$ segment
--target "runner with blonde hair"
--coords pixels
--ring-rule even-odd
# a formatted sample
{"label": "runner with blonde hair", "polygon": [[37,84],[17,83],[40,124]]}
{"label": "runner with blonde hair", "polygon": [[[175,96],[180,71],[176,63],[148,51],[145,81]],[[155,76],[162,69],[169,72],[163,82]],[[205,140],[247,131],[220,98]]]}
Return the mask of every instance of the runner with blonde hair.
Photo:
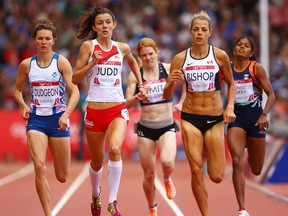
{"label": "runner with blonde hair", "polygon": [[[205,11],[201,11],[193,16],[189,29],[192,39],[192,46],[189,48],[175,55],[172,61],[170,71],[164,93],[164,98],[170,98],[175,85],[180,78],[184,76],[186,89],[186,97],[184,101],[181,116],[181,129],[183,142],[187,158],[190,166],[192,190],[202,216],[208,216],[208,193],[205,186],[203,168],[204,163],[203,154],[205,151],[207,158],[207,168],[208,174],[211,180],[216,183],[220,183],[224,177],[225,165],[225,152],[224,129],[224,124],[235,121],[234,107],[235,89],[229,58],[225,51],[209,45],[208,40],[212,33],[211,19]],[[224,78],[228,86],[228,97],[226,109],[224,111],[221,94],[221,83]]]}

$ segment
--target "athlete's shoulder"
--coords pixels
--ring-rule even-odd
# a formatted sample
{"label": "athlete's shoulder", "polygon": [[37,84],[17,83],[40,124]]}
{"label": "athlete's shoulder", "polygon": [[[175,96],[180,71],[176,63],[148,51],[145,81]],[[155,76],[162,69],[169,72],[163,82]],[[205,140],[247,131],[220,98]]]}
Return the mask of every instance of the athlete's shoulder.
{"label": "athlete's shoulder", "polygon": [[25,67],[29,68],[32,58],[33,57],[29,57],[25,59],[20,62],[19,67]]}
{"label": "athlete's shoulder", "polygon": [[180,52],[175,55],[174,55],[173,59],[176,60],[184,60],[188,51],[188,49],[186,50],[184,50]]}
{"label": "athlete's shoulder", "polygon": [[221,57],[224,56],[224,57],[228,56],[225,50],[222,49],[217,47],[212,46],[214,53],[217,57]]}
{"label": "athlete's shoulder", "polygon": [[217,47],[213,47],[213,50],[216,61],[220,64],[219,65],[225,64],[229,64],[229,66],[231,61],[228,55],[224,50]]}
{"label": "athlete's shoulder", "polygon": [[164,68],[170,67],[171,64],[169,63],[159,62],[159,64],[162,64]]}
{"label": "athlete's shoulder", "polygon": [[115,43],[120,51],[122,53],[123,57],[132,56],[131,50],[129,45],[127,43],[123,42],[118,42],[118,41],[116,42],[115,40]]}
{"label": "athlete's shoulder", "polygon": [[162,65],[166,71],[167,74],[169,74],[171,64],[169,63],[164,63],[160,62],[161,65],[162,63]]}
{"label": "athlete's shoulder", "polygon": [[254,70],[250,69],[251,72],[252,70],[255,76],[256,77],[263,74],[266,74],[266,72],[262,64],[256,61],[251,61],[251,66],[253,63],[253,69]]}
{"label": "athlete's shoulder", "polygon": [[71,63],[70,62],[67,58],[60,54],[59,53],[58,61],[58,65],[59,71],[63,74],[65,74],[68,69],[69,73],[72,69]]}
{"label": "athlete's shoulder", "polygon": [[30,58],[27,58],[21,61],[18,68],[18,74],[26,74],[27,76],[31,63],[31,61],[32,57],[28,57]]}
{"label": "athlete's shoulder", "polygon": [[81,46],[81,49],[91,49],[91,47],[93,47],[94,42],[91,40],[87,40],[83,42]]}
{"label": "athlete's shoulder", "polygon": [[115,41],[115,43],[119,48],[121,51],[121,52],[125,53],[126,52],[130,52],[130,46],[126,43],[125,42],[121,42]]}
{"label": "athlete's shoulder", "polygon": [[64,62],[68,61],[69,63],[69,60],[61,54],[58,54],[58,61],[66,61]]}

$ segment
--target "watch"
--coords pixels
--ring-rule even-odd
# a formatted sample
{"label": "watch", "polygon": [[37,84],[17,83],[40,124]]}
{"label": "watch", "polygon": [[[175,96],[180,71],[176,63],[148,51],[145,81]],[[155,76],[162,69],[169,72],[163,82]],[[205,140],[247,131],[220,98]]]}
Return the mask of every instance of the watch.
{"label": "watch", "polygon": [[263,116],[267,117],[267,113],[266,112],[262,112],[261,115],[265,115]]}

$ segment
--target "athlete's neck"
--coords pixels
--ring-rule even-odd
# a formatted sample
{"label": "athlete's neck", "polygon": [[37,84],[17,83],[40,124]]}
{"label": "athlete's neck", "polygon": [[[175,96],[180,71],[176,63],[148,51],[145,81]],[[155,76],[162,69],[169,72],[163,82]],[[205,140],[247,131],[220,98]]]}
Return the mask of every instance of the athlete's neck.
{"label": "athlete's neck", "polygon": [[49,65],[54,54],[54,53],[52,50],[51,52],[43,54],[44,53],[37,53],[37,63],[42,67],[48,66]]}
{"label": "athlete's neck", "polygon": [[243,60],[237,59],[234,63],[234,68],[237,70],[244,70],[246,68],[250,61],[249,59],[241,59]]}
{"label": "athlete's neck", "polygon": [[158,62],[152,67],[143,67],[143,75],[146,81],[147,80],[154,80],[158,79],[159,75],[159,71]]}
{"label": "athlete's neck", "polygon": [[191,49],[191,56],[197,58],[202,58],[208,55],[209,49],[209,45],[204,45],[206,46],[192,46]]}
{"label": "athlete's neck", "polygon": [[96,38],[97,41],[102,48],[106,50],[110,49],[112,42],[110,38],[109,39],[103,38]]}

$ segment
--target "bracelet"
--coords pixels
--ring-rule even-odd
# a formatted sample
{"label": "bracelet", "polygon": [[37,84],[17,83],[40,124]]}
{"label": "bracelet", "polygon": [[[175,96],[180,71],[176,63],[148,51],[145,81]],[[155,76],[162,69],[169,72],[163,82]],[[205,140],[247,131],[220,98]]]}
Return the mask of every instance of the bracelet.
{"label": "bracelet", "polygon": [[267,113],[266,112],[262,112],[261,115],[265,115],[263,116],[267,117]]}
{"label": "bracelet", "polygon": [[139,83],[138,88],[144,88],[144,84],[140,84]]}

